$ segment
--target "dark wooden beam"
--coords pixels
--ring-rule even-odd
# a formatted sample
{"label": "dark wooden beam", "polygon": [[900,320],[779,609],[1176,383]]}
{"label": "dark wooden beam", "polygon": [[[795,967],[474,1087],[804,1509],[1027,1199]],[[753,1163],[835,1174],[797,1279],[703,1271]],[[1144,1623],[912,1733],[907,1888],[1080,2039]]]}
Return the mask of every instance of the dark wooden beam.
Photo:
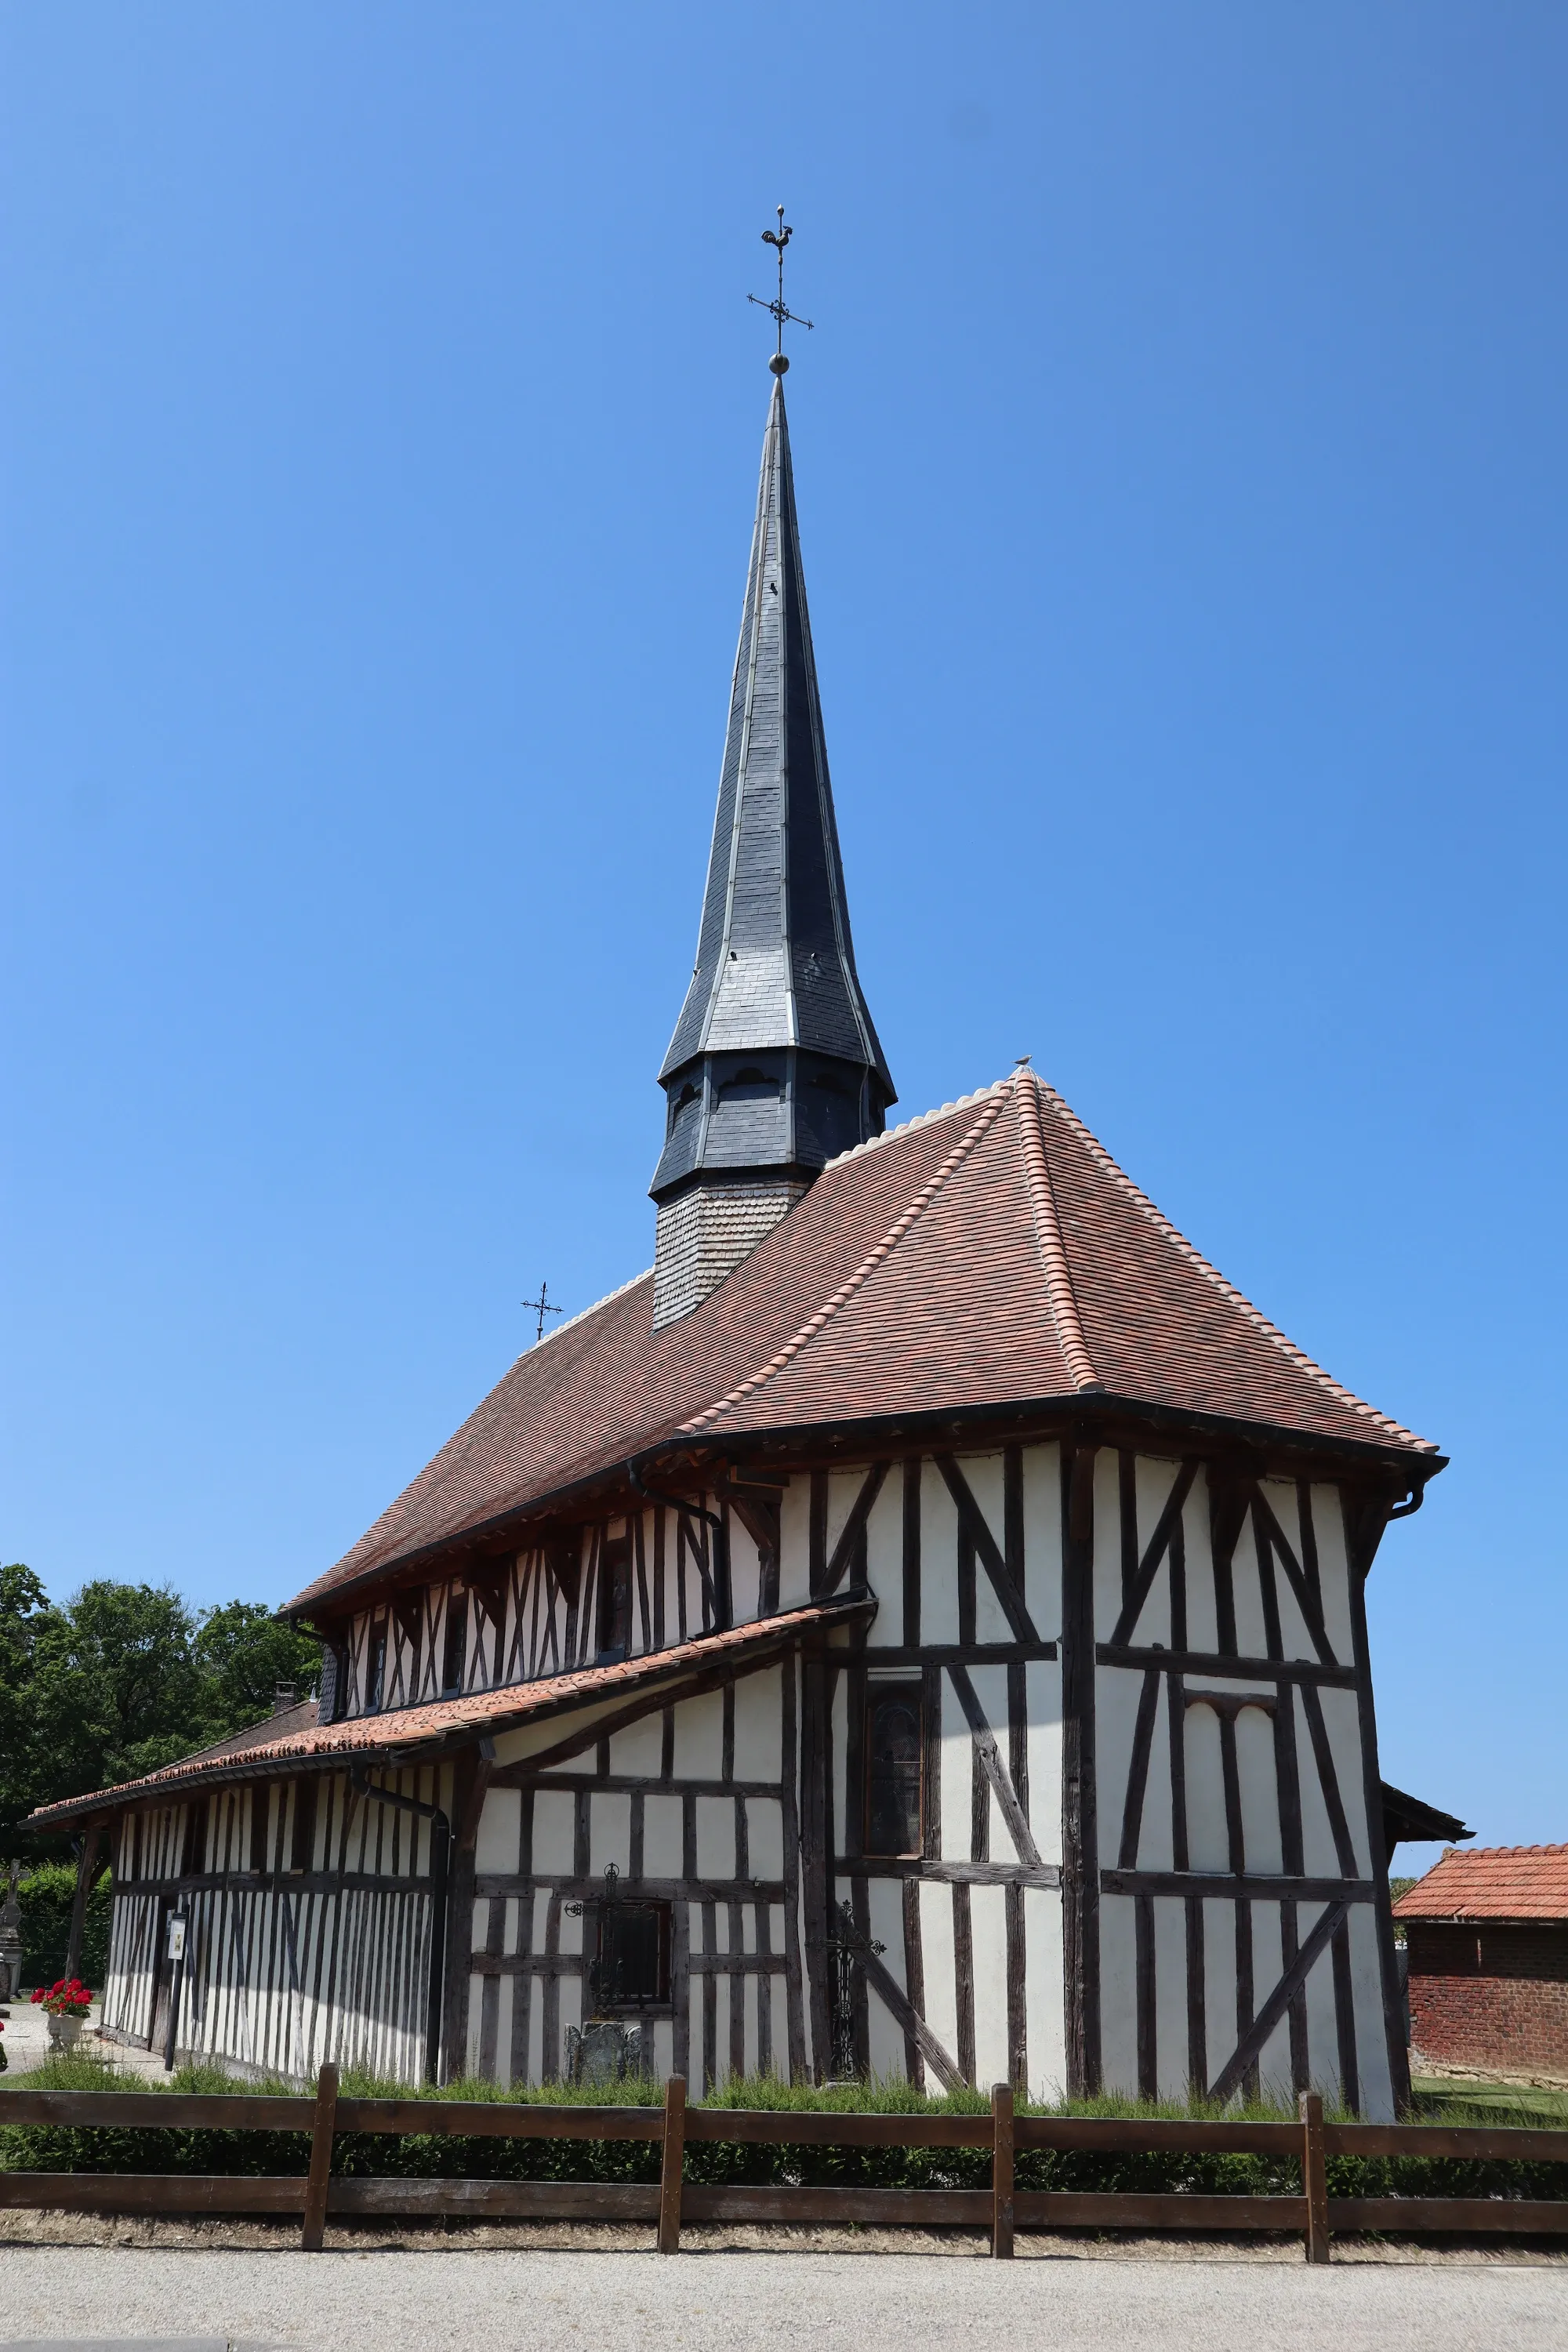
{"label": "dark wooden beam", "polygon": [[976,1555],[984,1566],[1016,1640],[1033,1643],[1039,1638],[1027,1610],[1025,1596],[992,1532],[958,1464],[951,1454],[938,1453],[933,1458],[957,1508],[961,1530],[973,1545]]}
{"label": "dark wooden beam", "polygon": [[[1124,1600],[1111,1639],[1112,1645],[1125,1644],[1133,1631],[1166,1552],[1199,1466],[1194,1459],[1182,1464],[1142,1559],[1137,1558],[1135,1517],[1129,1526],[1129,1515],[1132,1509],[1131,1483],[1124,1473],[1121,1482]],[[1124,1453],[1121,1458],[1123,1465],[1132,1458]]]}
{"label": "dark wooden beam", "polygon": [[1101,2087],[1100,1990],[1100,1891],[1096,1785],[1094,1595],[1094,1447],[1081,1444],[1064,1447],[1062,1458],[1063,1566],[1061,1660],[1062,1697],[1063,1918],[1068,2090],[1072,2096],[1094,2096]]}
{"label": "dark wooden beam", "polygon": [[1286,2013],[1299,1987],[1304,1986],[1312,1967],[1343,1923],[1349,1906],[1343,1902],[1330,1905],[1302,1944],[1292,1965],[1286,1969],[1257,2013],[1226,2063],[1209,2088],[1208,2096],[1216,2105],[1225,2105],[1258,2060],[1272,2032]]}
{"label": "dark wooden beam", "polygon": [[956,1662],[947,1669],[971,1729],[973,1755],[984,1780],[994,1794],[1020,1862],[1031,1869],[1041,1866],[1041,1858],[1028,1821],[966,1668]]}
{"label": "dark wooden beam", "polygon": [[1289,1901],[1342,1904],[1375,1901],[1376,1889],[1373,1880],[1326,1877],[1106,1868],[1101,1874],[1102,1888],[1106,1894],[1195,1896],[1199,1898],[1252,1901]]}
{"label": "dark wooden beam", "polygon": [[1233,1654],[1192,1652],[1184,1648],[1131,1647],[1101,1643],[1096,1648],[1100,1664],[1145,1670],[1152,1665],[1189,1675],[1256,1681],[1268,1686],[1280,1681],[1349,1688],[1357,1687],[1355,1668],[1342,1664],[1327,1665],[1318,1661],[1242,1657]]}

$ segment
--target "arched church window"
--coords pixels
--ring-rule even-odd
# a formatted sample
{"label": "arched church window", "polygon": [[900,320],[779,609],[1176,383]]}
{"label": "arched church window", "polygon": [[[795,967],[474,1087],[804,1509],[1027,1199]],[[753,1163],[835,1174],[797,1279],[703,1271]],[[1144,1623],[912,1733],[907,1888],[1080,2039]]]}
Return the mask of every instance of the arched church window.
{"label": "arched church window", "polygon": [[868,1697],[866,1740],[865,1852],[880,1856],[919,1855],[922,1845],[921,1797],[922,1722],[920,1685],[874,1685]]}

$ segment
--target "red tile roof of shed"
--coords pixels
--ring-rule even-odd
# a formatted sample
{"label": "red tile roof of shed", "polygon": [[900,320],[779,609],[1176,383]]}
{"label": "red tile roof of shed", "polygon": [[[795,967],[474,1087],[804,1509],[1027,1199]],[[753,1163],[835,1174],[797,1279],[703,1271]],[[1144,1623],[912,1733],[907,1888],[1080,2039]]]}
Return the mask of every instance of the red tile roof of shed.
{"label": "red tile roof of shed", "polygon": [[1069,1399],[1092,1392],[1316,1439],[1380,1447],[1431,1459],[1435,1447],[1360,1400],[1295,1347],[1194,1248],[1129,1180],[1054,1090],[1026,1072],[916,1121],[831,1163],[793,1211],[693,1314],[655,1333],[647,1274],[525,1352],[455,1435],[356,1545],[290,1605],[307,1610],[342,1587],[488,1524],[665,1441]]}
{"label": "red tile roof of shed", "polygon": [[1393,1905],[1394,1917],[1414,1920],[1481,1919],[1568,1922],[1568,1843],[1446,1852],[1436,1866]]}

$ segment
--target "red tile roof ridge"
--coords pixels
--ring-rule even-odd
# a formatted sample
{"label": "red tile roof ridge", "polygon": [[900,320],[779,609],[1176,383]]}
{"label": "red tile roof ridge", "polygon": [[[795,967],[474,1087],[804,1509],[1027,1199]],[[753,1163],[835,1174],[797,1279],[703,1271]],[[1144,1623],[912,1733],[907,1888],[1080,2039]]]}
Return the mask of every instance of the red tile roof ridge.
{"label": "red tile roof ridge", "polygon": [[1078,1391],[1102,1391],[1104,1384],[1095,1373],[1081,1325],[1045,1150],[1037,1079],[1033,1072],[1022,1067],[1011,1083],[1021,1109],[1021,1124],[1026,1172],[1048,1301],[1063,1360]]}
{"label": "red tile roof ridge", "polygon": [[866,1595],[812,1602],[623,1660],[379,1714],[349,1717],[334,1725],[315,1725],[230,1754],[226,1741],[130,1781],[37,1808],[27,1819],[35,1826],[51,1828],[106,1805],[167,1790],[173,1794],[210,1776],[251,1776],[258,1766],[345,1758],[406,1747],[455,1731],[480,1731],[565,1702],[593,1699],[659,1676],[702,1665],[710,1658],[865,1615],[876,1606]]}
{"label": "red tile roof ridge", "polygon": [[999,1116],[1012,1087],[1008,1080],[986,1090],[985,1108],[910,1203],[845,1281],[813,1316],[806,1319],[769,1361],[712,1404],[679,1425],[681,1433],[696,1433],[762,1387],[785,1366],[824,1328],[893,1251]]}
{"label": "red tile roof ridge", "polygon": [[1036,1078],[1039,1091],[1110,1178],[1192,1265],[1300,1370],[1353,1412],[1379,1425],[1398,1439],[1436,1454],[1438,1447],[1359,1398],[1288,1338],[1178,1230],[1142,1189],[1129,1177],[1064,1098],[1045,1079]]}
{"label": "red tile roof ridge", "polygon": [[[535,1343],[535,1348],[542,1346],[573,1329],[644,1282],[653,1279],[654,1269],[650,1266],[618,1286],[595,1302],[541,1335]],[[522,1354],[531,1353],[534,1349],[523,1349]]]}
{"label": "red tile roof ridge", "polygon": [[1496,1855],[1529,1854],[1568,1855],[1568,1843],[1483,1848],[1444,1846],[1443,1855],[1456,1854],[1468,1863]]}
{"label": "red tile roof ridge", "polygon": [[824,1172],[863,1157],[1004,1089],[1011,1085],[1012,1077],[1005,1077],[907,1119],[846,1150],[826,1163]]}

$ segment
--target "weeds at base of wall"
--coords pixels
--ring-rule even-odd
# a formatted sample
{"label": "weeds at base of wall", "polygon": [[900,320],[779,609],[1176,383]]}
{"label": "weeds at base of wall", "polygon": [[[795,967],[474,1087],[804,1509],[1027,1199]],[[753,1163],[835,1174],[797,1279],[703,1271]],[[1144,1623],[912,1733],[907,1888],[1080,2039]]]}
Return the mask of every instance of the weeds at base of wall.
{"label": "weeds at base of wall", "polygon": [[[82,2129],[3,2124],[5,2092],[0,2088],[0,2170],[300,2176],[308,2168],[308,2135],[225,2130]],[[660,2174],[658,2143],[496,2139],[430,2134],[364,2135],[342,2132],[334,2142],[333,2173],[348,2177],[655,2182]],[[987,2149],[798,2147],[689,2141],[685,2174],[693,2184],[955,2189],[987,2187],[991,2164]],[[1297,2160],[1245,2154],[1122,2153],[1019,2149],[1015,2179],[1018,2190],[1268,2195],[1301,2193]],[[1330,2197],[1439,2196],[1568,2199],[1568,2165],[1439,2159],[1329,2158]],[[931,2098],[897,2079],[817,2089],[767,2075],[731,2082],[695,2105],[784,2112],[986,2113],[989,2100],[974,2092]],[[435,2101],[659,2106],[662,2085],[632,2081],[580,2087],[559,2084],[522,2090],[468,2081],[416,2095]],[[11,2085],[59,2090],[147,2090],[146,2082],[79,2054],[55,2058]],[[1018,2112],[1149,2118],[1219,2116],[1203,2105],[1107,2098],[1042,2105],[1021,2100]],[[166,2088],[185,2093],[289,2092],[290,2085],[240,2084],[220,2068],[193,2065],[174,2074]],[[342,2096],[410,2096],[408,2087],[345,2071]],[[1262,2104],[1225,2110],[1227,2117],[1295,2121],[1290,2109]],[[1473,2124],[1494,2121],[1468,2107],[1426,2120]]]}

